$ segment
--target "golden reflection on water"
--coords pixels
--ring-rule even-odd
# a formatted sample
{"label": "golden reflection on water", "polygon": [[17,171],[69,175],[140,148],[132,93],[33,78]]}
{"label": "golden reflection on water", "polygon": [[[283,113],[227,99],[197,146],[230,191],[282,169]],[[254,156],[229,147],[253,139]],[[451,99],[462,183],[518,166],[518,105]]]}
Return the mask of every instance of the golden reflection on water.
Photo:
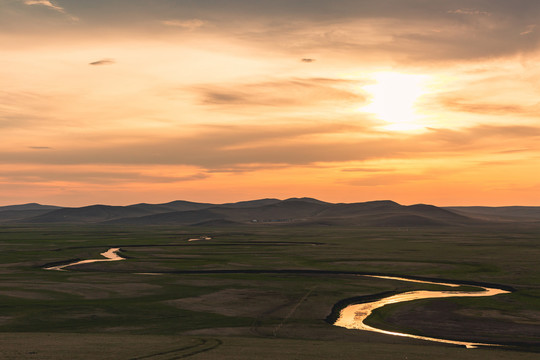
{"label": "golden reflection on water", "polygon": [[[350,305],[341,310],[339,318],[334,325],[350,329],[357,329],[397,336],[408,337],[418,339],[464,346],[468,348],[474,348],[478,346],[499,346],[495,344],[488,344],[441,339],[384,330],[372,327],[364,323],[374,310],[390,304],[421,299],[441,298],[452,297],[468,297],[491,296],[510,292],[500,289],[484,287],[479,287],[482,291],[428,291],[426,290],[412,291],[394,295],[376,301],[359,304]],[[459,287],[461,285],[417,280],[404,278],[381,276],[370,276],[379,278],[440,285],[455,287]]]}
{"label": "golden reflection on water", "polygon": [[120,251],[120,248],[110,248],[109,250],[100,254],[106,259],[93,259],[83,260],[63,265],[57,266],[53,266],[44,269],[49,270],[66,271],[65,268],[77,265],[89,263],[108,261],[113,261],[126,260],[117,254],[118,251]]}

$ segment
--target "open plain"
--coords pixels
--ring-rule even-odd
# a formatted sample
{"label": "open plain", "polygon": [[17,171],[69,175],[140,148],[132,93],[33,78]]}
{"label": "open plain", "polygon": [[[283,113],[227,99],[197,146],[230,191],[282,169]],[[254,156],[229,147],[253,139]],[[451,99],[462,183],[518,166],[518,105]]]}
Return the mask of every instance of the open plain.
{"label": "open plain", "polygon": [[[540,251],[538,245],[540,230],[533,226],[382,228],[311,226],[277,226],[261,224],[229,227],[97,226],[44,225],[5,226],[0,229],[0,310],[0,335],[2,359],[176,359],[188,357],[195,359],[272,359],[355,358],[367,352],[370,359],[424,359],[430,357],[446,359],[536,359],[540,350]],[[439,285],[406,282],[362,276],[366,273],[393,275],[497,285],[511,288],[513,292],[486,298],[454,298],[422,300],[390,305],[376,311],[367,321],[374,326],[426,336],[503,345],[495,347],[472,349],[337,327],[331,324],[340,303],[358,301],[364,296],[421,289],[442,289]],[[58,271],[43,268],[85,259],[95,259],[113,246],[126,261],[105,261],[78,265]],[[187,241],[198,237],[210,237],[200,241]]]}

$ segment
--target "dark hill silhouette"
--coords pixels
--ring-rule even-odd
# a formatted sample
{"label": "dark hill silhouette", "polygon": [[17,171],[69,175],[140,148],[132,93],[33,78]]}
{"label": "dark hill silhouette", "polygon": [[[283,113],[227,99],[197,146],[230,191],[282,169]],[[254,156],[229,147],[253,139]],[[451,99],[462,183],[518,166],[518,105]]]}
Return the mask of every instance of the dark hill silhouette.
{"label": "dark hill silhouette", "polygon": [[0,211],[0,223],[8,223],[12,222],[26,219],[46,214],[53,210],[49,210],[43,209],[45,210],[10,210]]}
{"label": "dark hill silhouette", "polygon": [[129,208],[138,209],[144,211],[150,214],[156,214],[160,213],[178,211],[182,211],[199,210],[215,206],[214,204],[200,203],[191,202],[187,201],[174,201],[169,203],[159,204],[151,204],[143,203],[130,205],[125,208]]}
{"label": "dark hill silhouette", "polygon": [[28,203],[26,204],[14,205],[4,206],[0,206],[0,212],[7,211],[26,211],[30,210],[34,211],[53,210],[63,208],[59,206],[47,205],[43,205],[36,203]]}
{"label": "dark hill silhouette", "polygon": [[95,205],[76,208],[59,208],[52,206],[47,208],[43,205],[30,204],[0,207],[0,223],[6,224],[15,223],[107,224],[128,225],[175,225],[222,226],[242,224],[253,226],[260,224],[315,225],[326,226],[377,226],[400,227],[425,226],[460,226],[493,224],[495,220],[516,221],[540,221],[540,208],[528,207],[514,207],[496,208],[474,207],[444,208],[423,204],[405,206],[389,200],[374,201],[357,203],[330,203],[311,198],[290,198],[285,200],[271,199],[262,199],[221,204],[199,203],[179,200],[161,204],[151,204],[143,203],[126,206]]}
{"label": "dark hill silhouette", "polygon": [[281,202],[281,200],[268,198],[269,199],[262,199],[246,201],[242,201],[234,203],[226,203],[219,206],[234,208],[242,208],[246,207],[248,208],[267,205],[275,204]]}
{"label": "dark hill silhouette", "polygon": [[346,204],[336,204],[325,209],[315,216],[319,219],[324,219],[327,223],[339,225],[385,226],[430,226],[453,225],[463,225],[475,223],[471,219],[431,205],[420,204],[408,206],[404,206],[392,201],[374,201],[370,202]]}
{"label": "dark hill silhouette", "polygon": [[223,221],[237,223],[281,223],[301,220],[313,216],[322,209],[326,205],[311,202],[293,199],[289,199],[266,205],[251,207],[232,207],[224,205],[200,210],[172,212],[152,215],[134,218],[128,218],[109,221],[110,224],[120,224],[143,225],[148,224],[171,225],[189,225],[203,222],[216,221]]}
{"label": "dark hill silhouette", "polygon": [[0,223],[7,223],[20,220],[38,216],[42,215],[57,209],[62,209],[58,206],[47,205],[43,205],[36,203],[30,203],[26,204],[5,206],[0,206]]}
{"label": "dark hill silhouette", "polygon": [[92,223],[104,221],[106,220],[127,217],[136,217],[146,215],[150,212],[142,209],[118,206],[96,205],[89,206],[78,208],[64,208],[51,211],[45,214],[27,219],[23,222],[42,223]]}
{"label": "dark hill silhouette", "polygon": [[297,198],[291,198],[266,205],[247,207],[243,206],[237,207],[226,204],[200,210],[172,212],[138,217],[125,218],[107,221],[107,224],[142,225],[159,225],[230,224],[275,224],[318,225],[395,226],[401,227],[412,226],[469,225],[480,222],[438,207],[420,204],[409,206],[404,206],[392,201],[376,201],[363,203],[343,204],[332,204],[313,199]]}
{"label": "dark hill silhouette", "polygon": [[445,207],[447,210],[473,218],[492,221],[513,222],[517,221],[526,222],[536,222],[540,221],[540,207],[528,206],[515,206],[493,207],[472,206],[468,207]]}

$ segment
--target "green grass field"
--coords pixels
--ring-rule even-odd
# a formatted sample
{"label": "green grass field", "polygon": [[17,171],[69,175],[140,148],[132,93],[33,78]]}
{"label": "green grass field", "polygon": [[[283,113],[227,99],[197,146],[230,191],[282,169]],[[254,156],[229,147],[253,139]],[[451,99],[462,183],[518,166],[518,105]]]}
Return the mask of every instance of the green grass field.
{"label": "green grass field", "polygon": [[[141,227],[7,227],[0,227],[0,359],[174,359],[188,357],[195,359],[293,359],[359,358],[363,353],[369,353],[369,359],[424,359],[433,357],[453,359],[537,359],[540,348],[540,229],[524,228],[367,229],[363,228],[250,226],[224,229]],[[438,288],[432,285],[378,279],[349,274],[324,274],[323,272],[370,272],[500,284],[513,287],[516,292],[489,298],[456,298],[418,301],[387,306],[376,312],[369,322],[382,328],[403,330],[422,335],[511,345],[499,348],[469,349],[336,327],[325,321],[335,304],[344,299],[390,291]],[[96,259],[110,247],[119,247],[127,260],[80,265],[65,271],[46,271],[42,266],[74,259]],[[208,234],[213,240],[190,242],[186,239]],[[321,273],[302,273],[301,270],[317,270]],[[299,272],[278,273],[285,269]]]}

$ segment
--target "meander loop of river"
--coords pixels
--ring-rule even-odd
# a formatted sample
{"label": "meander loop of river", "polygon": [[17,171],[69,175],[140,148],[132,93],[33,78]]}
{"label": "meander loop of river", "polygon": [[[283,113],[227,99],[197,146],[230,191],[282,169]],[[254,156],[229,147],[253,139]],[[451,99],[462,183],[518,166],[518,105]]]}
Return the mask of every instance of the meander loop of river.
{"label": "meander loop of river", "polygon": [[[406,292],[390,296],[374,301],[358,304],[350,305],[341,310],[338,319],[333,325],[350,329],[355,329],[368,331],[397,336],[406,337],[430,341],[464,346],[468,348],[475,348],[479,346],[500,346],[495,344],[478,343],[443,339],[390,331],[377,328],[365,324],[365,320],[371,315],[373,311],[386,305],[391,304],[421,299],[443,298],[450,297],[472,297],[493,296],[511,292],[505,290],[480,286],[475,286],[482,291],[434,291],[422,290]],[[47,267],[46,270],[66,271],[65,268],[82,264],[98,262],[126,260],[118,254],[121,248],[110,248],[109,250],[100,254],[105,259],[94,259],[84,260],[57,266]],[[459,287],[462,285],[456,284],[418,280],[399,277],[368,275],[361,275],[384,279],[431,284],[453,287]],[[159,273],[149,273],[149,275],[156,275]]]}
{"label": "meander loop of river", "polygon": [[[389,331],[373,327],[365,324],[365,320],[371,315],[374,310],[390,304],[421,299],[443,298],[450,297],[471,297],[492,296],[510,292],[505,290],[478,286],[483,291],[431,291],[423,290],[406,292],[390,296],[374,301],[360,304],[350,305],[341,310],[339,317],[334,325],[350,329],[354,329],[370,331],[385,334],[451,344],[460,345],[470,348],[474,348],[480,346],[500,346],[495,344],[490,344],[458,341],[421,336],[404,333]],[[462,285],[415,280],[404,278],[384,276],[379,276],[365,275],[365,276],[404,281],[426,283],[454,287],[458,287]]]}

